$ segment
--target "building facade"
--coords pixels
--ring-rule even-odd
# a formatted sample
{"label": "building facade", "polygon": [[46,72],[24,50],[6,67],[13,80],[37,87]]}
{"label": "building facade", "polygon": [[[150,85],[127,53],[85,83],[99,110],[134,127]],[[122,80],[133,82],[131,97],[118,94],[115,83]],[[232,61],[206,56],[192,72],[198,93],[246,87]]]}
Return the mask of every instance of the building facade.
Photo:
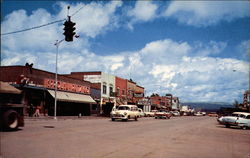
{"label": "building facade", "polygon": [[100,102],[99,106],[100,114],[104,115],[108,115],[115,104],[116,102],[115,94],[116,87],[116,83],[115,76],[110,74],[105,73],[100,71],[95,71],[97,72],[70,72],[72,73],[64,76],[66,76],[81,80],[90,82],[92,84],[97,84],[99,85],[100,93]]}
{"label": "building facade", "polygon": [[115,77],[116,87],[116,105],[118,105],[127,104],[128,100],[127,102],[127,80],[119,77]]}
{"label": "building facade", "polygon": [[85,81],[79,80],[62,75],[58,74],[57,91],[55,91],[56,84],[55,79],[55,73],[53,73],[33,68],[32,65],[27,64],[24,66],[0,66],[0,73],[5,75],[0,75],[0,81],[7,82],[13,85],[17,88],[23,90],[25,94],[25,115],[32,116],[34,109],[39,107],[40,111],[42,115],[48,115],[53,116],[55,113],[55,100],[57,100],[56,115],[63,115],[61,116],[70,115],[72,116],[77,115],[91,115],[92,104],[97,104],[90,95],[90,87],[91,83]]}

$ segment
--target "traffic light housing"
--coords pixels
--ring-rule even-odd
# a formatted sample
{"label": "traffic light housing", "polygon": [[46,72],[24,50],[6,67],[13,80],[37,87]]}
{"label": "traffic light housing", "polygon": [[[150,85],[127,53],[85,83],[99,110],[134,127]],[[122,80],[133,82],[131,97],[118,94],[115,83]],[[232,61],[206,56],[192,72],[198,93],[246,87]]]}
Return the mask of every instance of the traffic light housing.
{"label": "traffic light housing", "polygon": [[70,20],[70,16],[69,16],[67,21],[64,22],[64,26],[66,26],[64,28],[65,32],[63,33],[65,36],[65,41],[69,42],[73,41],[73,38],[76,33],[74,32],[76,28],[74,27],[76,23],[75,23]]}

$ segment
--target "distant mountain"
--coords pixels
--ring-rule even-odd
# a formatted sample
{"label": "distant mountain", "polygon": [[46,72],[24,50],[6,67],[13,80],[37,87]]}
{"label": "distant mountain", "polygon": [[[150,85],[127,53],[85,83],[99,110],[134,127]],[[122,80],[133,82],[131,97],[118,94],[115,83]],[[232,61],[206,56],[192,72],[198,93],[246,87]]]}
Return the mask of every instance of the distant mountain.
{"label": "distant mountain", "polygon": [[196,109],[199,108],[203,109],[204,110],[210,110],[208,109],[212,110],[210,109],[216,110],[220,109],[222,107],[232,107],[230,108],[235,107],[232,104],[223,102],[185,102],[180,104],[185,105],[187,105],[191,107]]}

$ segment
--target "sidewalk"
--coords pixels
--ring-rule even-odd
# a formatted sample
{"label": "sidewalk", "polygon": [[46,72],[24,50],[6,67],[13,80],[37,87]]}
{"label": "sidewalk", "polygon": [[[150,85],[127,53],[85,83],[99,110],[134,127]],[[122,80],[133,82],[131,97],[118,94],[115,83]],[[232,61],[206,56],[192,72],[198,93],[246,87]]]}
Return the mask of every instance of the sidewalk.
{"label": "sidewalk", "polygon": [[[57,116],[56,119],[59,120],[66,120],[70,119],[72,120],[87,119],[106,119],[110,117],[96,116],[98,115],[92,115],[90,116],[80,116],[82,117],[76,116]],[[25,116],[24,119],[27,120],[34,120],[32,121],[41,120],[54,120],[54,116],[45,116],[33,117]]]}

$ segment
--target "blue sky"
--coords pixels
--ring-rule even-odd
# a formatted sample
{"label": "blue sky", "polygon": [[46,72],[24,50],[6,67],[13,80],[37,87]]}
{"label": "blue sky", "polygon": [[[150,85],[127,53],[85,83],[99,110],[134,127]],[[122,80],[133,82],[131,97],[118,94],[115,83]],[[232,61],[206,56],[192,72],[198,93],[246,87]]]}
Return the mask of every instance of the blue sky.
{"label": "blue sky", "polygon": [[[66,18],[68,5],[70,5],[70,16],[81,8],[79,12],[72,16],[72,21],[76,23],[76,32],[81,36],[73,42],[64,42],[60,45],[59,54],[59,73],[67,73],[74,71],[102,71],[126,78],[131,78],[140,85],[145,87],[148,95],[154,92],[162,94],[171,93],[175,96],[179,96],[181,101],[209,101],[232,102],[236,99],[242,101],[243,92],[248,89],[250,40],[250,1],[218,1],[214,2],[204,1],[155,1],[89,1],[85,4],[81,1],[20,1],[2,1],[2,12],[1,33],[10,32],[41,25],[54,21]],[[63,22],[40,28],[25,32],[2,36],[2,61],[2,65],[23,65],[27,62],[33,62],[35,68],[55,72],[55,54],[56,50],[53,44],[55,41],[63,38]]]}

